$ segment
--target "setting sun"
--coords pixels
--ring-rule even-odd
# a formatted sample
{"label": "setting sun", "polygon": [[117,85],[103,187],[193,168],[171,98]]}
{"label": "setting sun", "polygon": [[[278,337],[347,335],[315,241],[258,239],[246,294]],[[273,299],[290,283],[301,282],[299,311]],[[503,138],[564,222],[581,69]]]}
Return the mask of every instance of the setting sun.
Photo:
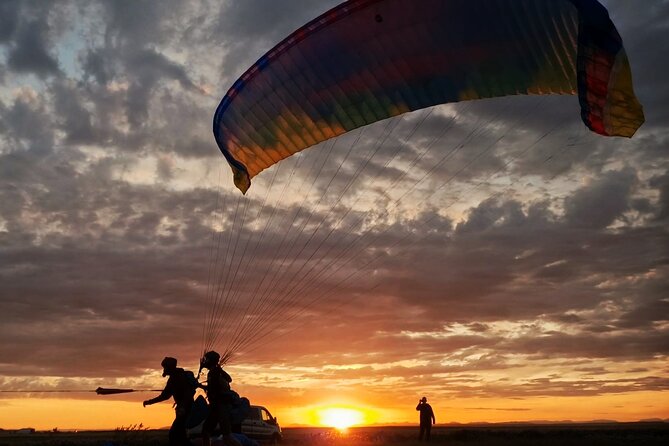
{"label": "setting sun", "polygon": [[319,423],[324,426],[332,427],[343,430],[351,426],[361,424],[364,419],[363,413],[359,410],[347,408],[327,408],[319,411]]}

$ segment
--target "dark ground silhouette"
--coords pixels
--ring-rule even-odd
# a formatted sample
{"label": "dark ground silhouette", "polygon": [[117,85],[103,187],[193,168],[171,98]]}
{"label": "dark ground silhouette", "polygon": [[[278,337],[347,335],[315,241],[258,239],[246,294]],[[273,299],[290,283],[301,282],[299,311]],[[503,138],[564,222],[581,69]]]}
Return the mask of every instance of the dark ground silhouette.
{"label": "dark ground silhouette", "polygon": [[[650,423],[575,424],[563,425],[493,425],[481,427],[465,426],[434,426],[430,444],[449,446],[625,446],[633,445],[662,446],[669,444],[669,423]],[[19,435],[0,431],[0,446],[168,446],[168,430],[121,430],[123,431],[38,433]],[[285,428],[283,446],[404,446],[421,445],[416,438],[416,426],[404,427],[373,427],[349,429],[346,435],[331,429],[303,428]]]}

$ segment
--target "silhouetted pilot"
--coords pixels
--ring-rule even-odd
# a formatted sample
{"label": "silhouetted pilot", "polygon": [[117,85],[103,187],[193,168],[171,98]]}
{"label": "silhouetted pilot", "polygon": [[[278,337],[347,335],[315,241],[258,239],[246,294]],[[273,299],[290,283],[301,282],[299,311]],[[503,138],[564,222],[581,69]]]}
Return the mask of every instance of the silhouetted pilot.
{"label": "silhouetted pilot", "polygon": [[427,398],[423,397],[419,402],[415,409],[420,412],[420,426],[419,441],[422,441],[424,437],[426,441],[430,440],[431,429],[431,425],[435,423],[435,418],[434,413],[431,406],[427,402]]}
{"label": "silhouetted pilot", "polygon": [[177,359],[170,357],[165,357],[161,363],[163,370],[163,377],[169,376],[164,389],[158,397],[143,401],[143,407],[167,400],[173,396],[175,403],[175,419],[169,431],[169,442],[171,446],[191,446],[187,436],[187,430],[186,425],[193,403],[193,397],[195,393],[195,388],[193,384],[193,378],[189,378],[188,373],[183,369],[177,367]]}
{"label": "silhouetted pilot", "polygon": [[219,426],[225,446],[241,446],[239,442],[231,435],[231,409],[232,397],[230,389],[230,385],[232,379],[228,373],[224,371],[219,364],[220,356],[217,352],[213,351],[206,352],[201,361],[201,367],[208,369],[207,380],[207,385],[200,386],[206,391],[209,404],[209,412],[203,424],[202,431],[202,446],[210,446],[210,437],[217,425]]}

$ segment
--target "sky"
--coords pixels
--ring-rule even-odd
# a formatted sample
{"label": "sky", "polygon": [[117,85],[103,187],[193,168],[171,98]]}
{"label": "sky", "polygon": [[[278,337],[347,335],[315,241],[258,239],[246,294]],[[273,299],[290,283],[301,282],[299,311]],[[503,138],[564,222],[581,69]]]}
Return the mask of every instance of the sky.
{"label": "sky", "polygon": [[314,0],[46,2],[4,0],[0,10],[0,391],[32,390],[28,393],[0,393],[0,428],[112,428],[137,424],[159,427],[171,424],[171,404],[141,407],[149,392],[100,397],[90,391],[98,387],[161,389],[161,358],[174,355],[184,367],[195,370],[204,347],[236,350],[226,367],[239,394],[269,408],[284,426],[317,424],[328,407],[360,410],[362,424],[417,423],[415,405],[422,395],[433,405],[438,423],[546,420],[557,421],[669,419],[669,155],[669,62],[669,1],[658,0],[639,5],[625,0],[603,0],[624,41],[646,122],[633,138],[603,138],[584,129],[575,97],[517,97],[441,106],[381,122],[304,152],[259,174],[246,197],[233,188],[230,171],[212,136],[211,119],[220,99],[244,70],[289,33],[338,2]]}

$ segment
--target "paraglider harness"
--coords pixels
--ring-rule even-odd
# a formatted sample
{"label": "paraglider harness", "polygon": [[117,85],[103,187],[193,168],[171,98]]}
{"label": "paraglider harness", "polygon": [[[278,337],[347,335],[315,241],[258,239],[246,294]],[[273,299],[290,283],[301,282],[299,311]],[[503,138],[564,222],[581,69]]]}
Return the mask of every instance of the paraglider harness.
{"label": "paraglider harness", "polygon": [[[242,397],[231,389],[228,393],[230,400],[231,412],[230,410],[232,432],[240,433],[243,420],[247,417],[250,409],[250,402],[246,397]],[[206,418],[209,412],[209,406],[204,396],[198,395],[193,404],[187,424],[187,428],[191,429],[201,424]]]}
{"label": "paraglider harness", "polygon": [[187,407],[186,411],[190,411],[192,406],[192,402],[199,384],[192,371],[181,369],[177,369],[180,376],[176,379],[180,380],[179,387],[181,391],[181,395],[175,395],[175,400],[173,406],[177,408],[181,407],[183,408]]}
{"label": "paraglider harness", "polygon": [[200,384],[198,380],[192,371],[186,370],[184,370],[184,374],[185,380],[191,393],[191,398],[194,396],[197,390],[200,386]]}

